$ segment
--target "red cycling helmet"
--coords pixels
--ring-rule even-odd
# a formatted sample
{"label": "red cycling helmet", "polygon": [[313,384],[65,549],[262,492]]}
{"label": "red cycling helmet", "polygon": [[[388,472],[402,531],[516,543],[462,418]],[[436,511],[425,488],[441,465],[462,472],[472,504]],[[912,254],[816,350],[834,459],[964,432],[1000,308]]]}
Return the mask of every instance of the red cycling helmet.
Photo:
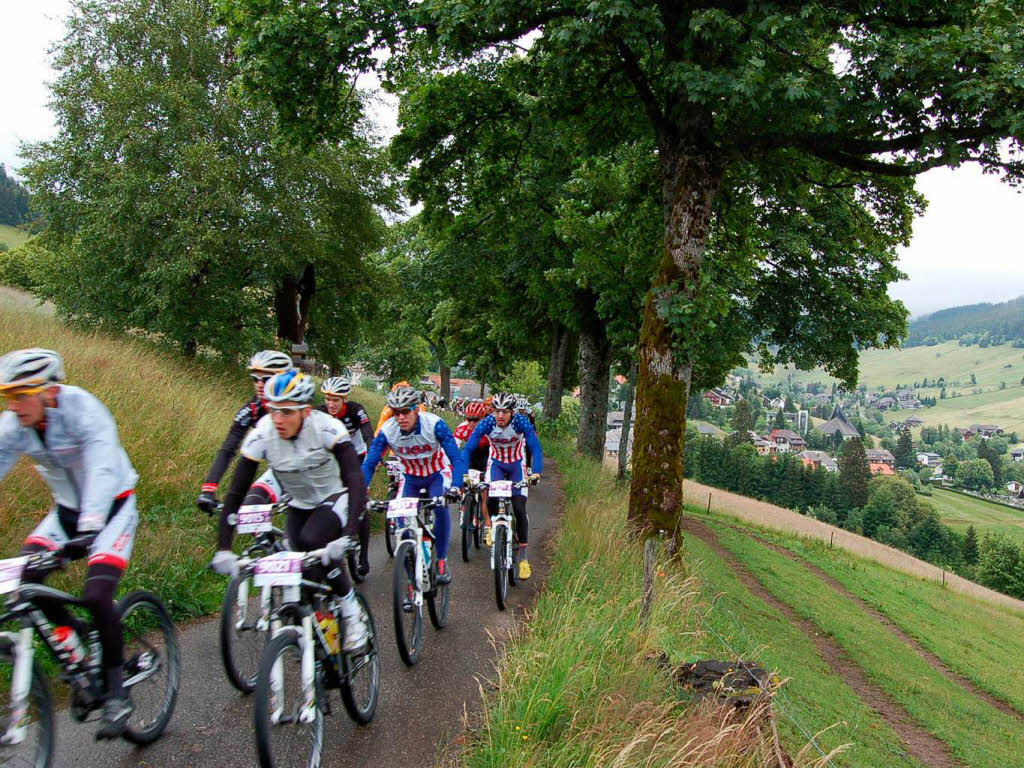
{"label": "red cycling helmet", "polygon": [[482,402],[472,402],[466,405],[465,414],[467,418],[483,419],[487,413],[486,405]]}

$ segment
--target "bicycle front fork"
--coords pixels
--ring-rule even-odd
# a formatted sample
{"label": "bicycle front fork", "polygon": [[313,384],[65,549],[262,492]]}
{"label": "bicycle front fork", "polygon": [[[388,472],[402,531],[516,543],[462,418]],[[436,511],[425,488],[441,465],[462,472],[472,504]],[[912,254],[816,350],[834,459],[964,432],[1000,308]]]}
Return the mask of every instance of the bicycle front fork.
{"label": "bicycle front fork", "polygon": [[0,637],[10,643],[14,662],[11,689],[11,705],[10,718],[5,731],[0,740],[1,745],[14,745],[22,743],[27,735],[27,720],[34,654],[33,641],[35,629],[28,625],[20,629],[16,636],[10,632],[0,633]]}

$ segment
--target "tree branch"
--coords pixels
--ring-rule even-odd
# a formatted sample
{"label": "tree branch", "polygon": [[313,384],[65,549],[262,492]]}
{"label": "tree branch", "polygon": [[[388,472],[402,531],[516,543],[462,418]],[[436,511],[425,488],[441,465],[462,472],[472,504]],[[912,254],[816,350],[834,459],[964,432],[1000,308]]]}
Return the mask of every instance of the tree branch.
{"label": "tree branch", "polygon": [[619,55],[622,60],[626,76],[633,85],[659,136],[672,135],[672,127],[661,108],[655,95],[635,56],[629,47],[621,40],[616,42]]}

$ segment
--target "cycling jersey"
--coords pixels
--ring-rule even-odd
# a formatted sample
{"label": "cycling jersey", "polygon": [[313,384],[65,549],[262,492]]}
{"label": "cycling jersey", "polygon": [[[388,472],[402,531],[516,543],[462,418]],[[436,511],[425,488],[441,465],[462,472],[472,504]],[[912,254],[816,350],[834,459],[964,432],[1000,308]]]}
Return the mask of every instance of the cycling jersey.
{"label": "cycling jersey", "polygon": [[525,447],[529,447],[531,453],[532,469],[539,474],[543,469],[543,456],[540,442],[530,422],[520,414],[514,414],[507,426],[503,428],[498,426],[495,417],[492,413],[481,420],[463,448],[463,460],[467,461],[485,436],[489,439],[491,460],[506,464],[516,464],[525,458]]}
{"label": "cycling jersey", "polygon": [[255,396],[237,412],[227,436],[214,459],[202,488],[203,491],[216,492],[223,475],[234,458],[243,440],[253,426],[268,413],[264,402]]}
{"label": "cycling jersey", "polygon": [[445,456],[450,460],[453,470],[453,483],[456,488],[461,487],[466,468],[451,431],[446,422],[437,415],[429,413],[419,413],[416,425],[407,433],[402,431],[396,418],[388,420],[372,443],[363,464],[363,475],[368,486],[384,451],[390,448],[401,462],[404,474],[413,477],[427,477],[446,469]]}
{"label": "cycling jersey", "polygon": [[78,387],[61,385],[57,390],[57,406],[47,409],[43,429],[21,426],[15,414],[9,410],[0,415],[0,479],[6,476],[22,454],[29,456],[54,495],[55,504],[74,511],[77,530],[81,533],[97,531],[105,527],[115,498],[131,496],[139,478],[120,443],[117,428],[109,411],[95,396]]}
{"label": "cycling jersey", "polygon": [[[335,418],[341,421],[346,427],[357,455],[365,454],[374,436],[367,413],[363,405],[351,400],[342,403],[339,413]],[[326,405],[320,405],[319,410],[330,415]]]}
{"label": "cycling jersey", "polygon": [[337,444],[351,442],[346,428],[340,421],[315,409],[308,415],[294,439],[283,439],[277,433],[270,415],[264,416],[247,436],[239,451],[243,457],[257,463],[266,459],[283,490],[291,496],[290,506],[300,509],[313,509],[329,496],[343,492],[345,488],[341,480],[337,463],[332,453]]}

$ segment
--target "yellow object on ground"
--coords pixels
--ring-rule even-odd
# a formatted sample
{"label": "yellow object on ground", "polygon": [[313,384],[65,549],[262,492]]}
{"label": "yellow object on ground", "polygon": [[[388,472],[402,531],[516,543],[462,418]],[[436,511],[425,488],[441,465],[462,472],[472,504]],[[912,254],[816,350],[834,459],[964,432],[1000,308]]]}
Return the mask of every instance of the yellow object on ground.
{"label": "yellow object on ground", "polygon": [[519,560],[519,580],[528,580],[531,576],[532,572],[531,567],[528,560]]}

